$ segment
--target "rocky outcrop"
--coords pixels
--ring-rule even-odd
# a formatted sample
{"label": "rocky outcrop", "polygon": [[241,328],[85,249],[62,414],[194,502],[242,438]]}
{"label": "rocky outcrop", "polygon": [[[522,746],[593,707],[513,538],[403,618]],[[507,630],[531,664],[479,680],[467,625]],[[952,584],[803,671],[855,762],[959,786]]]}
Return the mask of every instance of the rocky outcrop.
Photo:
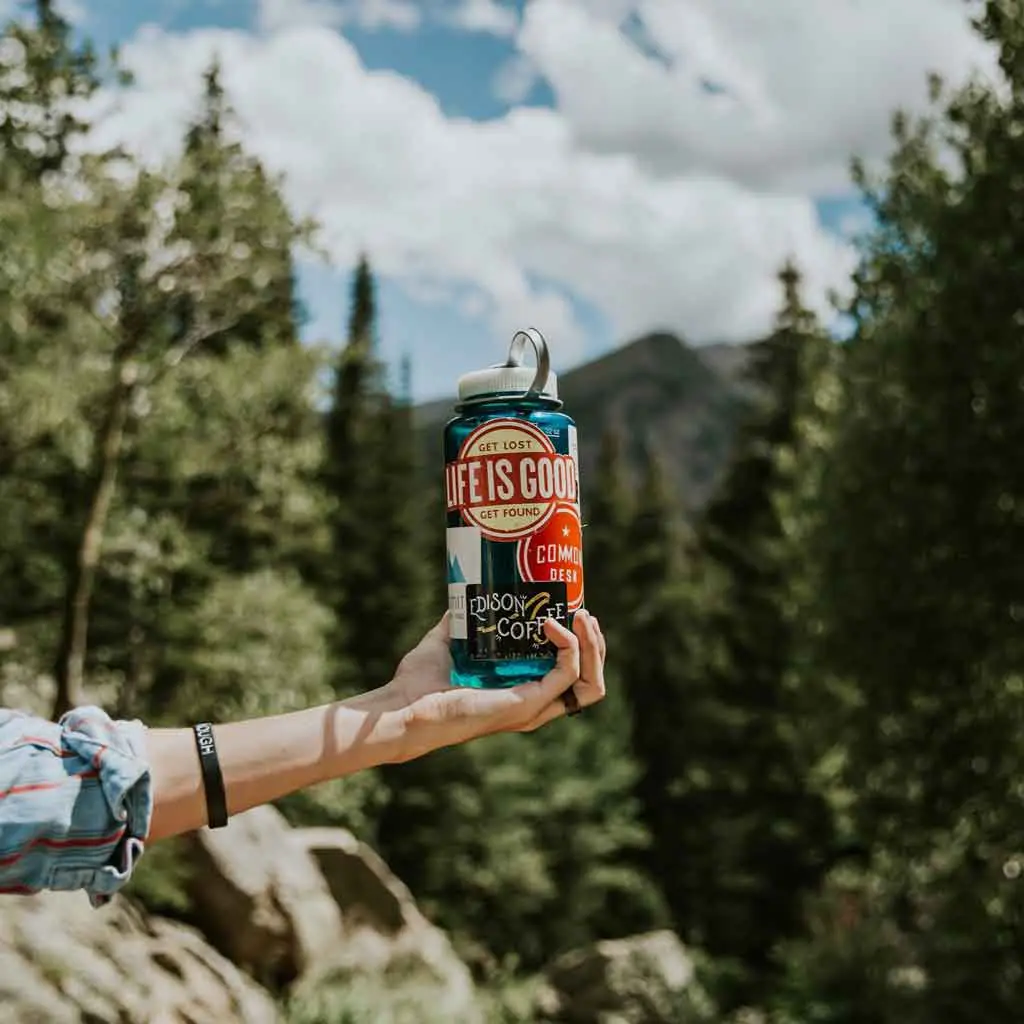
{"label": "rocky outcrop", "polygon": [[688,990],[696,984],[694,964],[678,938],[671,931],[662,931],[623,940],[602,942],[559,958],[546,973],[546,989],[540,998],[542,1019],[563,1024],[679,1024]]}
{"label": "rocky outcrop", "polygon": [[266,805],[234,817],[226,828],[219,830],[204,829],[188,838],[189,875],[188,888],[195,923],[220,952],[272,990],[281,990],[301,977],[316,976],[333,965],[344,937],[341,914],[312,856],[292,841],[292,829],[275,808]]}
{"label": "rocky outcrop", "polygon": [[[303,1020],[340,1019],[378,1024],[411,1021],[482,1024],[484,1015],[469,969],[458,957],[448,937],[423,916],[410,893],[375,852],[341,829],[291,829],[276,809],[262,808],[237,816],[225,830],[199,832],[186,843],[195,929],[145,914],[124,897],[97,912],[81,893],[2,898],[0,902],[0,1020],[5,1024],[282,1024],[276,1000],[304,1010]],[[691,958],[672,932],[657,932],[625,940],[601,943],[560,957],[547,971],[533,1019],[560,1024],[679,1024],[714,1018],[689,1012],[699,991]]]}
{"label": "rocky outcrop", "polygon": [[447,936],[423,917],[408,890],[372,850],[342,829],[291,829],[281,814],[266,806],[235,817],[227,828],[213,832],[205,829],[190,839],[190,889],[196,922],[215,947],[272,989],[308,988],[350,975],[377,976],[387,984],[414,985],[429,996],[433,1009],[442,1008],[452,1022],[471,1024],[478,1019],[474,986],[468,969],[458,958]]}
{"label": "rocky outcrop", "polygon": [[341,913],[345,935],[336,957],[342,970],[377,973],[431,993],[431,1009],[438,1019],[470,1024],[480,1019],[474,984],[468,967],[459,959],[447,935],[424,918],[410,892],[371,848],[343,829],[297,829],[292,834],[292,842],[304,855],[312,855]]}
{"label": "rocky outcrop", "polygon": [[271,997],[214,950],[194,931],[169,921],[147,918],[122,899],[101,910],[94,910],[82,893],[51,893],[29,897],[3,897],[0,914],[0,1018],[6,1024],[278,1024],[279,1016]]}

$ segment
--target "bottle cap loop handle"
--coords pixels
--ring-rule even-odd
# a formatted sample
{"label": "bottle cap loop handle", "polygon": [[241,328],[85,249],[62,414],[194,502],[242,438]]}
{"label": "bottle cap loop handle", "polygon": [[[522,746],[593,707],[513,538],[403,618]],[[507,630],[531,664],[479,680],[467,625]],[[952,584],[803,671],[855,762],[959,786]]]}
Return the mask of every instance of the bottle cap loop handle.
{"label": "bottle cap loop handle", "polygon": [[537,397],[542,394],[547,384],[550,373],[550,355],[547,343],[542,334],[536,328],[527,328],[516,332],[511,342],[508,359],[505,366],[509,368],[517,368],[525,365],[526,345],[531,345],[536,356],[537,371],[532,384],[526,393],[526,397]]}

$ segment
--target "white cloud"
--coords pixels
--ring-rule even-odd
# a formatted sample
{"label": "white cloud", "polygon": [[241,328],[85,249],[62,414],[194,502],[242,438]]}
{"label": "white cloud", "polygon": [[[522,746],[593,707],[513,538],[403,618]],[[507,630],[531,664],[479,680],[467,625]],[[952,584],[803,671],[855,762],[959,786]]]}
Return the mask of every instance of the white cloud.
{"label": "white cloud", "polygon": [[262,32],[272,32],[297,26],[316,25],[337,28],[351,24],[367,30],[392,29],[405,32],[414,31],[422,23],[422,11],[414,0],[258,0],[257,23]]}
{"label": "white cloud", "polygon": [[531,60],[523,54],[515,54],[501,65],[495,75],[492,84],[495,96],[508,105],[516,105],[525,100],[539,80],[539,72]]}
{"label": "white cloud", "polygon": [[[518,108],[484,123],[446,117],[435,98],[398,72],[366,70],[350,43],[332,28],[362,4],[262,0],[262,32],[199,30],[179,35],[145,29],[123,51],[138,80],[103,131],[155,158],[173,151],[198,95],[201,72],[217,52],[250,148],[286,177],[288,197],[297,212],[314,214],[323,224],[323,243],[341,268],[366,248],[379,271],[404,282],[409,293],[448,302],[506,335],[529,321],[581,355],[583,335],[567,291],[596,305],[622,338],[657,327],[676,329],[695,342],[746,339],[767,328],[778,302],[775,271],[792,254],[805,272],[810,299],[822,308],[826,289],[844,285],[854,258],[850,247],[818,224],[813,190],[849,191],[844,167],[852,150],[874,157],[887,150],[890,109],[919,103],[928,66],[947,70],[955,79],[987,54],[972,37],[956,0],[864,0],[835,0],[826,6],[776,0],[770,16],[746,0],[532,0],[516,40],[523,67],[503,82],[511,94],[526,87],[530,67],[540,68],[558,96],[557,110]],[[701,87],[703,78],[725,91],[716,94]]]}
{"label": "white cloud", "polygon": [[926,74],[934,69],[959,82],[973,66],[992,67],[990,51],[966,29],[969,5],[962,0],[835,0],[825,3],[791,0],[754,3],[749,0],[530,0],[517,43],[548,81],[577,144],[594,151],[634,153],[653,173],[668,176],[706,170],[754,187],[831,190],[843,188],[852,151],[872,160],[888,150],[890,113],[896,106],[922,110],[926,97]]}
{"label": "white cloud", "polygon": [[353,24],[364,30],[375,31],[389,29],[404,32],[414,31],[427,20],[436,21],[462,32],[487,34],[502,37],[513,37],[519,25],[519,17],[515,9],[502,0],[257,0],[257,24],[264,33],[301,25],[320,25],[335,28]]}
{"label": "white cloud", "polygon": [[476,32],[502,36],[512,36],[518,28],[519,18],[515,10],[499,0],[457,0],[455,7],[448,12],[447,19],[452,26],[467,32]]}
{"label": "white cloud", "polygon": [[810,197],[759,194],[727,179],[699,173],[659,180],[630,155],[588,153],[575,145],[570,127],[558,111],[520,109],[487,124],[445,118],[434,98],[395,72],[368,72],[347,40],[326,28],[306,25],[260,37],[214,29],[175,36],[149,28],[123,51],[138,80],[104,131],[154,156],[173,151],[197,95],[201,71],[219,51],[226,88],[246,127],[247,142],[274,170],[285,172],[293,206],[322,220],[324,241],[336,262],[346,267],[365,246],[381,272],[420,282],[467,286],[477,292],[491,322],[504,333],[530,319],[564,342],[582,339],[570,303],[562,295],[532,286],[538,278],[552,280],[596,304],[623,336],[657,326],[677,327],[695,340],[743,339],[766,327],[777,301],[774,272],[791,252],[803,264],[816,295],[842,282],[850,267],[851,253],[819,227]]}

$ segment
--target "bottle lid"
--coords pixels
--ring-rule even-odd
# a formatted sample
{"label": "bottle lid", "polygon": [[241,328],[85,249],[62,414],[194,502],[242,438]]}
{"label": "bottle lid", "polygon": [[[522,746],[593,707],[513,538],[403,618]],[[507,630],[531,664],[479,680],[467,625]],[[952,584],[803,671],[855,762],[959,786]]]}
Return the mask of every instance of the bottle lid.
{"label": "bottle lid", "polygon": [[[557,375],[550,370],[550,358],[546,341],[537,329],[528,328],[517,332],[512,339],[507,362],[467,374],[460,378],[458,384],[459,402],[466,402],[492,396],[543,397],[558,401]],[[534,368],[523,364],[527,343],[533,348],[537,364]]]}
{"label": "bottle lid", "polygon": [[[523,366],[511,367],[500,365],[467,373],[458,379],[458,396],[460,401],[464,402],[489,396],[519,395],[524,397],[533,387],[537,374],[536,367]],[[541,397],[558,400],[557,375],[551,370],[543,387],[537,392]]]}

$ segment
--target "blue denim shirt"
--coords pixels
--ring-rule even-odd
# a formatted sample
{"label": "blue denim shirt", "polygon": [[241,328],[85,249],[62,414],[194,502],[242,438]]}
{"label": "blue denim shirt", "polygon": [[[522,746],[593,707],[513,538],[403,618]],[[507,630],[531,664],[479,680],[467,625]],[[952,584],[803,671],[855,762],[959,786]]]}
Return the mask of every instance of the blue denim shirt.
{"label": "blue denim shirt", "polygon": [[146,728],[139,722],[115,722],[97,707],[82,707],[67,713],[57,724],[7,709],[0,709],[0,893],[33,893],[42,890],[85,890],[94,905],[102,905],[127,882],[142,852],[152,816],[152,786],[146,750]]}

